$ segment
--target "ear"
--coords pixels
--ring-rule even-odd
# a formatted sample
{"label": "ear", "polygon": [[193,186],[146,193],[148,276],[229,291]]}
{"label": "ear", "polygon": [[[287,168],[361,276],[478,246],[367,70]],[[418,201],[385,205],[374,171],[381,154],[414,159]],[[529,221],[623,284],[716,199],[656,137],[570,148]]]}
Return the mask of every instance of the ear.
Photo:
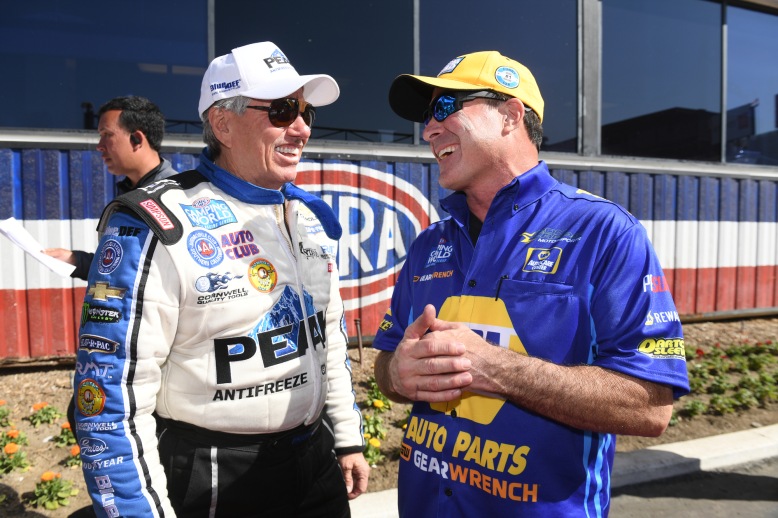
{"label": "ear", "polygon": [[133,146],[137,146],[141,144],[143,139],[143,134],[139,130],[130,134],[130,142]]}
{"label": "ear", "polygon": [[523,128],[523,118],[526,110],[522,102],[516,98],[511,98],[501,104],[501,111],[504,118],[504,122],[505,130],[508,131]]}
{"label": "ear", "polygon": [[219,108],[211,108],[208,113],[208,118],[215,137],[222,145],[229,148],[230,147],[231,133],[231,120],[235,113]]}

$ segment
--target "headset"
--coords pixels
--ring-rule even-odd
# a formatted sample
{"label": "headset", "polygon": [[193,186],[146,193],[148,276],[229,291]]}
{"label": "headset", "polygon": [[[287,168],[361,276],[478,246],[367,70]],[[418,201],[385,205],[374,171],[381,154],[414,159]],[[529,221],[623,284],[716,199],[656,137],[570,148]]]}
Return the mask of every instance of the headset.
{"label": "headset", "polygon": [[136,145],[140,145],[142,141],[143,140],[134,133],[131,133],[130,136],[130,140],[131,144]]}

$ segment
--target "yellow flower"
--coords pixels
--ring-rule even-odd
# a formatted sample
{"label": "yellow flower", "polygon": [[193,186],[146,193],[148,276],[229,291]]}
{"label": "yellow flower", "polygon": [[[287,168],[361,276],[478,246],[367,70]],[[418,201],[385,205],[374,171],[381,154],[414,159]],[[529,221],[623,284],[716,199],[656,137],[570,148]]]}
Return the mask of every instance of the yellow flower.
{"label": "yellow flower", "polygon": [[46,471],[41,475],[41,479],[43,482],[47,482],[53,480],[55,477],[55,473],[51,471]]}
{"label": "yellow flower", "polygon": [[368,432],[364,432],[363,434],[364,438],[369,439],[372,435]]}
{"label": "yellow flower", "polygon": [[15,443],[11,442],[11,443],[6,444],[4,448],[4,452],[9,456],[14,454],[19,450],[19,446]]}
{"label": "yellow flower", "polygon": [[370,445],[376,448],[380,448],[381,443],[379,439],[375,438],[372,438],[368,441]]}
{"label": "yellow flower", "polygon": [[80,454],[80,449],[79,445],[72,445],[70,449],[70,455],[75,457],[75,456]]}
{"label": "yellow flower", "polygon": [[373,406],[377,408],[383,408],[384,406],[384,402],[380,400],[374,400],[373,402]]}

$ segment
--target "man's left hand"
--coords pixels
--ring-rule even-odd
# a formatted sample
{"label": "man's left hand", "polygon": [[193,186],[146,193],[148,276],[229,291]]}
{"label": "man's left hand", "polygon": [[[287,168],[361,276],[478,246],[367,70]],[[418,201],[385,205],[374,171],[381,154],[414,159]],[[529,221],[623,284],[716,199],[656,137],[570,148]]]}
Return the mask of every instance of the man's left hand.
{"label": "man's left hand", "polygon": [[355,499],[367,490],[370,467],[362,453],[355,453],[338,456],[338,462],[340,466],[346,486],[349,500]]}

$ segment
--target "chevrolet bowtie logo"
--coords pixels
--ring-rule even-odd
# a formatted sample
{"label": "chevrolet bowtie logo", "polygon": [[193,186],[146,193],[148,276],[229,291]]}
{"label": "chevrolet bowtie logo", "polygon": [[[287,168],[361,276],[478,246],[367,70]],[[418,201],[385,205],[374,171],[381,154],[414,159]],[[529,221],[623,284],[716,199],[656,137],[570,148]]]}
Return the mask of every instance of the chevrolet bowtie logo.
{"label": "chevrolet bowtie logo", "polygon": [[110,286],[105,282],[96,282],[94,286],[90,286],[87,291],[87,295],[92,295],[93,300],[105,301],[109,298],[115,298],[122,299],[126,291],[126,288],[121,288]]}

